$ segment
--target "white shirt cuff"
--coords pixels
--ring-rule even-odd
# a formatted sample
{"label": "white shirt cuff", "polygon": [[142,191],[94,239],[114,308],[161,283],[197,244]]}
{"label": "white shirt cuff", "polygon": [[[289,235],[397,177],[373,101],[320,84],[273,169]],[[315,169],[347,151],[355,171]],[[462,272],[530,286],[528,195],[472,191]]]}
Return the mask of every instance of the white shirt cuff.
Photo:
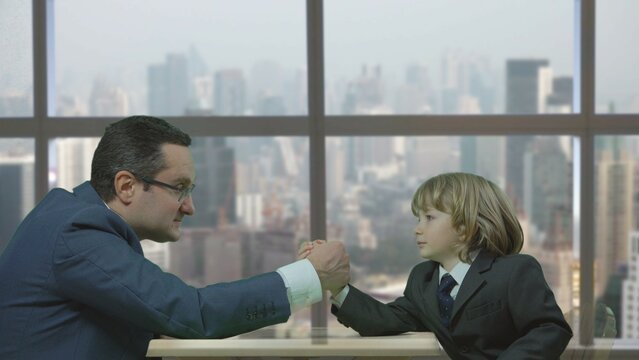
{"label": "white shirt cuff", "polygon": [[287,292],[288,299],[290,304],[292,313],[322,300],[323,294],[319,278],[314,268],[308,259],[303,259],[278,268],[277,271],[283,279]]}
{"label": "white shirt cuff", "polygon": [[337,294],[332,296],[331,299],[332,304],[339,308],[341,307],[347,296],[349,291],[349,286],[347,285]]}

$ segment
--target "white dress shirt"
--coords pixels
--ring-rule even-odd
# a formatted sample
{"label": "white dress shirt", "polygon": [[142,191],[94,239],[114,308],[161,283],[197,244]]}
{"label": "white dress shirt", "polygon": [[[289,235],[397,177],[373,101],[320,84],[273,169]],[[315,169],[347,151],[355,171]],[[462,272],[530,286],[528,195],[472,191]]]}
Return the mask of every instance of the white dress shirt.
{"label": "white dress shirt", "polygon": [[281,267],[277,269],[278,274],[282,277],[287,290],[287,294],[291,309],[291,313],[318,302],[322,300],[323,294],[320,281],[316,271],[308,259],[303,259]]}

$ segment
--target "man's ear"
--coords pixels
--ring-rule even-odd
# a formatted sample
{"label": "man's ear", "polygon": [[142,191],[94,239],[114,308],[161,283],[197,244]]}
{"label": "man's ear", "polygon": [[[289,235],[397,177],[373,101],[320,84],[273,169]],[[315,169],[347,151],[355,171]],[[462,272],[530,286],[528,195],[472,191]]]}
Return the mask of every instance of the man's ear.
{"label": "man's ear", "polygon": [[135,177],[130,171],[122,170],[117,172],[114,178],[114,182],[115,194],[120,201],[126,205],[130,204],[132,200],[135,193],[136,187],[139,183]]}

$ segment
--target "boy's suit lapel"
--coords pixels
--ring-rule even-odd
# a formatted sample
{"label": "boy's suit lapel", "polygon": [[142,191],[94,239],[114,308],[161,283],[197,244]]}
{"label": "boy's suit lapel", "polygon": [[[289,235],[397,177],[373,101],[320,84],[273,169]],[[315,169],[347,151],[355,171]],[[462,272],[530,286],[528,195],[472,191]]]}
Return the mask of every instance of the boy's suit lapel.
{"label": "boy's suit lapel", "polygon": [[469,299],[484,285],[486,281],[484,278],[483,273],[491,269],[495,256],[488,251],[482,250],[473,262],[466,275],[461,286],[454,302],[451,318],[451,323],[455,323],[455,318],[458,312]]}
{"label": "boy's suit lapel", "polygon": [[423,300],[422,306],[423,311],[427,313],[431,319],[439,319],[439,309],[436,295],[439,279],[439,264],[433,261],[430,261],[424,275],[422,294]]}

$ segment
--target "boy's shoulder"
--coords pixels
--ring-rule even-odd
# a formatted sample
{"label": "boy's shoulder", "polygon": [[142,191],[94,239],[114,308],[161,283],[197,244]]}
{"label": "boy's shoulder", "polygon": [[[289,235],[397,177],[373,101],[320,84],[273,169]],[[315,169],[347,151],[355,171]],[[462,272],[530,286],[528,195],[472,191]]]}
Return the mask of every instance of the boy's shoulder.
{"label": "boy's shoulder", "polygon": [[431,274],[438,268],[439,264],[439,263],[431,260],[427,260],[419,263],[413,267],[411,271],[411,275],[417,274],[418,273],[422,275],[425,274]]}
{"label": "boy's shoulder", "polygon": [[528,254],[523,254],[514,254],[499,256],[494,257],[494,266],[501,267],[506,267],[510,268],[515,267],[540,267],[539,261],[533,256]]}

